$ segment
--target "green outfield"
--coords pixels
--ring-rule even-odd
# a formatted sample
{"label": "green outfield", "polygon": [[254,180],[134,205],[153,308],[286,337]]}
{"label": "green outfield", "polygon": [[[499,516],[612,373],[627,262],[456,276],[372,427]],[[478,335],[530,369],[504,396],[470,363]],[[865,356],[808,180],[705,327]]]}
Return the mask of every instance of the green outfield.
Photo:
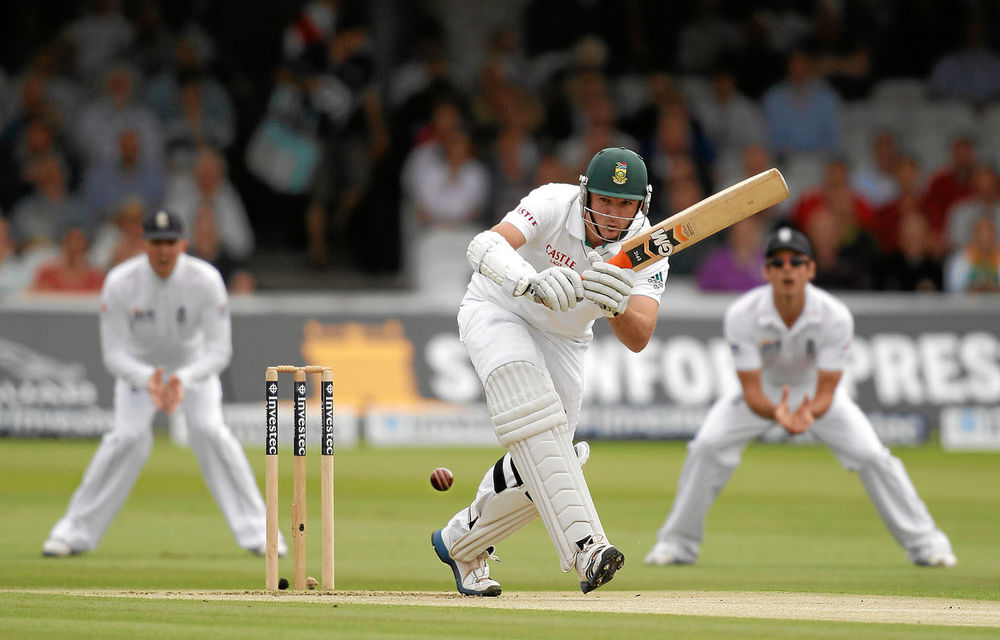
{"label": "green outfield", "polygon": [[[913,616],[913,623],[845,622],[714,615],[635,612],[625,604],[694,591],[847,594],[940,598],[969,602],[1000,600],[1000,455],[943,453],[937,446],[895,449],[938,523],[951,537],[960,565],[950,570],[914,568],[883,527],[855,475],[844,471],[824,448],[754,445],[711,512],[701,560],[695,566],[654,568],[641,564],[671,501],[684,454],[682,443],[597,443],[585,471],[610,539],[626,553],[626,565],[614,581],[591,596],[613,606],[586,611],[514,610],[479,604],[482,600],[430,594],[431,602],[403,593],[390,605],[364,593],[353,599],[239,596],[264,586],[264,561],[238,548],[202,481],[194,454],[160,437],[132,495],[95,552],[64,559],[41,558],[39,549],[53,523],[60,516],[96,446],[95,441],[0,440],[0,637],[187,638],[357,637],[362,638],[623,638],[636,636],[710,638],[882,638],[999,637],[1000,617],[982,626],[935,627]],[[353,592],[454,592],[452,575],[431,550],[428,535],[470,499],[483,472],[501,453],[500,449],[357,449],[336,453],[336,576],[338,590]],[[562,574],[543,528],[537,521],[496,550],[502,561],[492,566],[508,604],[529,599],[537,592],[564,592],[567,602],[581,602],[574,574]],[[319,460],[310,456],[309,574],[319,577]],[[427,477],[439,465],[455,472],[454,489],[442,494],[431,489]],[[287,523],[291,493],[291,458],[282,458],[282,517]],[[247,451],[263,486],[263,449]],[[179,593],[181,599],[143,598],[140,591]],[[280,575],[291,578],[291,558],[284,558]]]}

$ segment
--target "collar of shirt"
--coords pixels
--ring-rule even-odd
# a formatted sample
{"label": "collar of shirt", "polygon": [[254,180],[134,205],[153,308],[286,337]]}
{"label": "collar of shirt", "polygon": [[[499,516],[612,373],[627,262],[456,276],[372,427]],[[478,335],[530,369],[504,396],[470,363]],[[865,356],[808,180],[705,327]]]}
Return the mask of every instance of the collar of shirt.
{"label": "collar of shirt", "polygon": [[772,287],[768,287],[764,302],[758,320],[760,326],[771,326],[788,333],[796,332],[807,326],[821,322],[823,314],[818,297],[814,294],[815,288],[811,283],[807,283],[805,289],[805,304],[801,313],[791,328],[786,326],[774,303]]}

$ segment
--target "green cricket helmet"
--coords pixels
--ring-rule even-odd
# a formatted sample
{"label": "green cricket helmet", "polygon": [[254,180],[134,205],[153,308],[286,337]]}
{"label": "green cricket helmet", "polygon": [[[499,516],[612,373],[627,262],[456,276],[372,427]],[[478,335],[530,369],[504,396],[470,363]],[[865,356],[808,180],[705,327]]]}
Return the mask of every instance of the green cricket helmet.
{"label": "green cricket helmet", "polygon": [[652,188],[648,180],[647,168],[642,158],[635,152],[625,148],[605,148],[593,156],[585,174],[580,176],[581,201],[586,219],[602,239],[612,242],[622,240],[632,226],[636,225],[631,224],[615,238],[607,238],[601,231],[602,226],[595,223],[589,204],[588,192],[607,197],[642,201],[632,219],[633,223],[639,216],[645,218],[648,214],[651,198]]}

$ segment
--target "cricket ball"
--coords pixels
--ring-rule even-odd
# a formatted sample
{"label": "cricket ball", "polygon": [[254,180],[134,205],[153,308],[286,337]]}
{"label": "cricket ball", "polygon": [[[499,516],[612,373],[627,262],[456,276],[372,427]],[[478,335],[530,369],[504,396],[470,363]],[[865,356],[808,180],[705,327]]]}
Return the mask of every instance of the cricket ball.
{"label": "cricket ball", "polygon": [[443,467],[439,467],[434,469],[430,476],[430,482],[434,489],[441,491],[446,491],[453,485],[453,473],[447,468]]}

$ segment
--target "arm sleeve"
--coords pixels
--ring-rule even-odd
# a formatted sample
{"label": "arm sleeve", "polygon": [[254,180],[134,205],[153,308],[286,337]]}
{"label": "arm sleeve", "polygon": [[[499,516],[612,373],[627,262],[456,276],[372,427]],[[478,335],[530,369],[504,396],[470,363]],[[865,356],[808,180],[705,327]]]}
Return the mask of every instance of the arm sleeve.
{"label": "arm sleeve", "polygon": [[140,360],[128,351],[128,341],[131,330],[127,306],[109,285],[110,280],[108,278],[102,291],[100,318],[100,334],[103,362],[112,375],[125,380],[135,387],[143,389],[156,368]]}
{"label": "arm sleeve", "polygon": [[210,376],[220,374],[229,364],[232,356],[231,323],[226,290],[220,275],[215,271],[209,281],[200,315],[200,321],[203,334],[203,353],[200,359],[177,370],[176,374],[185,388],[193,382],[198,382]]}
{"label": "arm sleeve", "polygon": [[853,337],[854,329],[853,318],[848,309],[844,308],[838,312],[833,314],[824,330],[824,339],[818,349],[816,362],[818,370],[829,371],[840,371],[844,368],[848,351]]}
{"label": "arm sleeve", "polygon": [[522,233],[528,243],[542,230],[544,225],[551,224],[555,216],[547,215],[547,209],[552,206],[551,201],[539,193],[539,189],[535,189],[521,200],[517,207],[506,214],[502,221],[510,223]]}
{"label": "arm sleeve", "polygon": [[724,323],[724,334],[731,351],[736,371],[744,371],[759,370],[763,366],[759,348],[747,324],[747,314],[741,313],[742,308],[730,307],[725,316]]}

